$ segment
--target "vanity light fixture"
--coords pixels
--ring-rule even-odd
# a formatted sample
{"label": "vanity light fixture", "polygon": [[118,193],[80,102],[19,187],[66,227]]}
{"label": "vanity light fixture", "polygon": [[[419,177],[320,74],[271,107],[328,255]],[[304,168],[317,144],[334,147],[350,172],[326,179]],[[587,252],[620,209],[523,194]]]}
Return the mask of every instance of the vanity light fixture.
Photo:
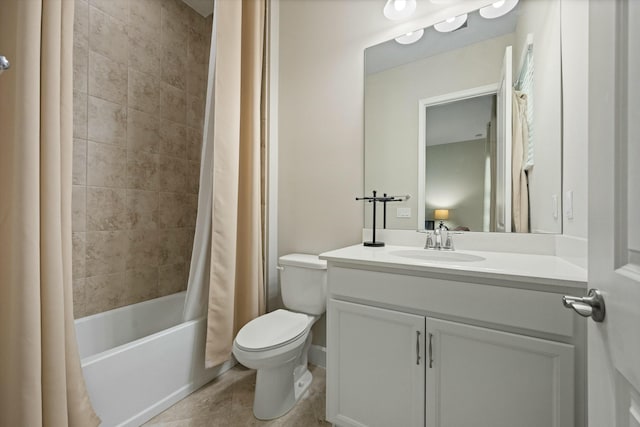
{"label": "vanity light fixture", "polygon": [[467,14],[461,15],[449,18],[446,20],[436,24],[434,26],[435,29],[440,32],[451,32],[457,30],[465,24],[467,20]]}
{"label": "vanity light fixture", "polygon": [[492,19],[497,18],[506,14],[515,8],[519,0],[500,0],[495,2],[488,6],[484,7],[479,10],[480,15],[484,18],[488,19]]}
{"label": "vanity light fixture", "polygon": [[424,29],[420,29],[420,30],[413,31],[405,34],[405,35],[395,38],[395,41],[400,44],[406,45],[414,43],[421,39],[424,33]]}
{"label": "vanity light fixture", "polygon": [[383,10],[383,13],[386,18],[390,20],[399,20],[404,19],[410,16],[416,9],[416,0],[387,0]]}

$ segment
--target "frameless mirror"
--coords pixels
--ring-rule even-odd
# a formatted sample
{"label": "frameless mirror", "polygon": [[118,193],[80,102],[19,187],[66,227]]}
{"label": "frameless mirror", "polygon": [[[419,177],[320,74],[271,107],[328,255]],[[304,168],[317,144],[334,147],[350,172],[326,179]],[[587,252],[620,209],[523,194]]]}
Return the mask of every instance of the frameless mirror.
{"label": "frameless mirror", "polygon": [[[412,194],[410,199],[387,205],[386,227],[393,229],[430,229],[442,221],[450,230],[561,233],[561,104],[560,2],[556,0],[511,0],[517,6],[504,15],[491,19],[484,18],[478,11],[470,11],[459,29],[442,33],[433,27],[425,28],[418,41],[407,44],[399,37],[365,50],[365,195],[373,190],[390,195]],[[365,204],[365,227],[371,227],[370,204]],[[404,38],[415,39],[418,34],[410,34]]]}

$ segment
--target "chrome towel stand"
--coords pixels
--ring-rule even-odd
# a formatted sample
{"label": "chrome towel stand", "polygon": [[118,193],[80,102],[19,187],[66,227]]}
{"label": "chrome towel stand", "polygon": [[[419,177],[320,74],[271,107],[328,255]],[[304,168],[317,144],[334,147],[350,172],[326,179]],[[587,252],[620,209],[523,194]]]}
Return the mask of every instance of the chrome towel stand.
{"label": "chrome towel stand", "polygon": [[6,57],[1,55],[0,56],[0,74],[2,74],[2,73],[10,68],[10,63]]}

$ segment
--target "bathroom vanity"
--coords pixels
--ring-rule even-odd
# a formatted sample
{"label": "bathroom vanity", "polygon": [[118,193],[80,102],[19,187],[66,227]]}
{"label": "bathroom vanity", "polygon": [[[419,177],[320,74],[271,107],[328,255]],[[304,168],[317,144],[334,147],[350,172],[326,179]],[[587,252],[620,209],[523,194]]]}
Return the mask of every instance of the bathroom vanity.
{"label": "bathroom vanity", "polygon": [[586,271],[555,256],[473,251],[438,252],[409,247],[392,246],[373,248],[357,245],[325,253],[320,257],[328,261],[327,352],[327,420],[339,426],[387,426],[562,427],[586,425],[586,321],[562,306],[562,294],[586,294]]}

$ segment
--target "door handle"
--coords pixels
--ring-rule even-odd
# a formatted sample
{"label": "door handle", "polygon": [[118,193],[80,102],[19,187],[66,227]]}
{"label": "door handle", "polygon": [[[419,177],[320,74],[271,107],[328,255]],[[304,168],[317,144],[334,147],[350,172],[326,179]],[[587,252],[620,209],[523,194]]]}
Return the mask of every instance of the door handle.
{"label": "door handle", "polygon": [[572,308],[575,312],[584,317],[591,317],[596,322],[603,322],[606,312],[604,299],[600,291],[596,289],[590,289],[587,296],[585,297],[563,296],[562,301],[564,306],[568,308]]}
{"label": "door handle", "polygon": [[421,357],[420,356],[420,331],[416,331],[416,365],[419,365]]}

